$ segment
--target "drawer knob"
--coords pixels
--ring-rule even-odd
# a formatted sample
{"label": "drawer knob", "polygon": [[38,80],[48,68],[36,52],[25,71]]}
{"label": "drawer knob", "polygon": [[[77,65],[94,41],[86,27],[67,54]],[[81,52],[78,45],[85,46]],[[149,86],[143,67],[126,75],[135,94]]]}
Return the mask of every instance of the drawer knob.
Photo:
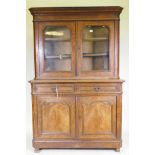
{"label": "drawer knob", "polygon": [[101,90],[100,87],[96,87],[93,89],[97,92],[99,92]]}

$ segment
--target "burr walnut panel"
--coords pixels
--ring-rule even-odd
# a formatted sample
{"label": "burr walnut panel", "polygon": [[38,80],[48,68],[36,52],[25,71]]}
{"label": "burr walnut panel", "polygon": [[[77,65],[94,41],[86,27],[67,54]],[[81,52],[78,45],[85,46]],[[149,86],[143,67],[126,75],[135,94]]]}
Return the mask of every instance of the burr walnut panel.
{"label": "burr walnut panel", "polygon": [[81,96],[77,99],[78,105],[78,114],[79,134],[80,138],[85,139],[99,138],[102,139],[114,139],[116,135],[116,96]]}
{"label": "burr walnut panel", "polygon": [[72,97],[61,97],[57,98],[52,96],[42,96],[37,98],[38,100],[38,127],[40,135],[40,138],[70,138],[75,135],[74,134],[75,122],[74,123],[75,115],[75,107],[74,98]]}

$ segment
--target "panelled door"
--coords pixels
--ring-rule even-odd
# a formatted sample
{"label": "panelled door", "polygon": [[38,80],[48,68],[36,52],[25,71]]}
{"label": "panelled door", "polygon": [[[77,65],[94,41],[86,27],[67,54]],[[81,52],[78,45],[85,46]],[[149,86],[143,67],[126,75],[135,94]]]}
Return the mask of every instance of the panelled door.
{"label": "panelled door", "polygon": [[75,97],[67,96],[59,96],[58,98],[54,96],[48,95],[41,95],[37,97],[37,112],[38,114],[37,119],[38,123],[37,127],[38,131],[38,138],[45,138],[60,139],[73,138],[75,134]]}
{"label": "panelled door", "polygon": [[75,54],[76,50],[75,39],[75,22],[41,22],[43,23],[39,23],[39,27],[38,34],[39,32],[38,39],[39,48],[35,50],[39,50],[39,55],[36,56],[39,63],[38,62],[37,70],[40,79],[48,79],[56,77],[61,77],[59,78],[67,77],[71,77],[75,76]]}
{"label": "panelled door", "polygon": [[78,45],[78,53],[77,51],[78,56],[77,61],[80,62],[76,65],[78,65],[78,76],[85,77],[97,77],[97,76],[106,78],[107,77],[113,77],[114,75],[114,61],[115,63],[114,56],[115,52],[114,51],[114,22],[110,21],[79,21],[77,25],[77,29],[78,35],[77,33]]}
{"label": "panelled door", "polygon": [[116,96],[88,96],[84,95],[86,96],[81,96],[77,97],[77,110],[78,124],[78,135],[80,139],[104,139],[102,140],[109,139],[115,139],[116,137]]}
{"label": "panelled door", "polygon": [[115,139],[116,137],[116,96],[88,96],[87,95],[77,96],[75,101],[75,98],[67,95],[57,97],[49,95],[42,95],[38,96],[35,104],[37,115],[37,137],[40,138],[58,139],[75,138],[75,133],[79,139],[84,139]]}

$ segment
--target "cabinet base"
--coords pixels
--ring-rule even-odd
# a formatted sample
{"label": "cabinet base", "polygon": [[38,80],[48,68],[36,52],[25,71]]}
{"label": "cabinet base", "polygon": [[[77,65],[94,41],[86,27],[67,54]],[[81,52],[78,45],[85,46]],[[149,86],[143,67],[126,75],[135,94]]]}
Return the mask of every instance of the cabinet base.
{"label": "cabinet base", "polygon": [[40,151],[40,148],[34,148],[34,152],[37,153],[41,152]]}
{"label": "cabinet base", "polygon": [[120,148],[116,148],[115,150],[116,152],[120,152]]}
{"label": "cabinet base", "polygon": [[66,140],[62,141],[43,141],[33,140],[33,147],[36,148],[40,149],[49,148],[96,148],[115,149],[117,152],[120,151],[120,148],[122,145],[121,141],[74,141],[76,140],[70,141]]}

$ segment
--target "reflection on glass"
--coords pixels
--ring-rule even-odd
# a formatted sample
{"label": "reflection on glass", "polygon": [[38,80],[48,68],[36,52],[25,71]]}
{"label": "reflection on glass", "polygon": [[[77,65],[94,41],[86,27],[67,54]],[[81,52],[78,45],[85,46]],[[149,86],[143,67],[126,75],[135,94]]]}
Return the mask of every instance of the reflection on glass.
{"label": "reflection on glass", "polygon": [[82,69],[83,71],[100,70],[109,70],[109,29],[105,26],[85,26],[82,33],[82,50],[83,56]]}
{"label": "reflection on glass", "polygon": [[45,65],[44,63],[45,69],[45,71],[71,71],[71,56],[72,58],[71,51],[71,36],[70,31],[67,27],[63,26],[48,26],[50,27],[46,27],[46,28],[44,31],[44,59]]}

